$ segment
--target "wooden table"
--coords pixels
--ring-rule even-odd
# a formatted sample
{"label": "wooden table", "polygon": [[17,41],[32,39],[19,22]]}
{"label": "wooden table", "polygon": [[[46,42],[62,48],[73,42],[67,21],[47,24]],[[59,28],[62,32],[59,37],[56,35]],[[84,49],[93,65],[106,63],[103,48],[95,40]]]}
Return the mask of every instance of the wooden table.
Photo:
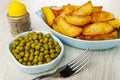
{"label": "wooden table", "polygon": [[[118,46],[112,49],[105,50],[99,51],[93,51],[93,53],[96,53],[96,56],[94,60],[84,69],[77,74],[68,78],[63,79],[61,78],[50,78],[50,77],[43,80],[120,80],[120,46],[118,43]],[[0,0],[1,1],[0,4],[0,80],[30,80],[35,77],[39,75],[40,74],[29,74],[24,72],[18,68],[12,60],[7,51],[7,45],[10,40],[11,39],[13,38],[11,34],[10,35],[10,31],[9,24],[7,18],[7,11],[8,3],[12,0]],[[21,0],[24,1],[30,13],[31,17],[32,26],[33,30],[48,31],[46,28],[44,28],[45,25],[43,24],[39,18],[35,13],[36,10],[40,9],[41,6],[50,5],[60,5],[69,3],[78,4],[79,4],[81,0]],[[65,64],[75,57],[79,55],[83,50],[72,47],[65,44],[64,43],[65,49],[65,53],[62,60],[61,61],[55,68],[45,73],[53,72],[54,71],[59,67]],[[102,2],[100,1],[98,1],[97,4],[102,4]],[[85,2],[88,0],[82,0]],[[113,0],[109,0],[109,3],[111,1]],[[116,1],[116,4],[120,4],[118,3]],[[114,2],[115,4],[115,1],[113,1]],[[108,4],[107,2],[106,4]],[[41,74],[43,74],[42,72]],[[120,13],[120,10],[119,11]]]}

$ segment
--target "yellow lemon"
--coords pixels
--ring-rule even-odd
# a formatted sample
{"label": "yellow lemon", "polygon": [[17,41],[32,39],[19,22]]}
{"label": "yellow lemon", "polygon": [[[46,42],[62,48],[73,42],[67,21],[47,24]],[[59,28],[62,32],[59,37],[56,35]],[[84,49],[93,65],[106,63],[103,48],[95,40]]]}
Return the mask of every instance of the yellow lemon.
{"label": "yellow lemon", "polygon": [[11,2],[8,7],[8,15],[13,17],[17,17],[25,15],[27,12],[25,5],[21,2],[17,0],[15,0]]}

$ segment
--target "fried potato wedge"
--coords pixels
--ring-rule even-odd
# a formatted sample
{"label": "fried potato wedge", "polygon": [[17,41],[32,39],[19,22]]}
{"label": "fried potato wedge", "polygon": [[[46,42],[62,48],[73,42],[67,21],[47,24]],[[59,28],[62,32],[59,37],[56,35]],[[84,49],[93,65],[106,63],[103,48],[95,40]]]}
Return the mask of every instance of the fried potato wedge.
{"label": "fried potato wedge", "polygon": [[71,5],[73,11],[75,11],[81,7],[80,5]]}
{"label": "fried potato wedge", "polygon": [[63,16],[66,14],[72,13],[71,12],[76,10],[82,6],[76,5],[66,4],[68,5],[64,5],[63,7],[52,6],[51,8],[53,12],[56,17],[60,15],[60,13],[62,17]]}
{"label": "fried potato wedge", "polygon": [[70,4],[63,6],[62,11],[60,15],[60,16],[65,17],[66,14],[70,14],[73,10],[73,9]]}
{"label": "fried potato wedge", "polygon": [[50,27],[52,25],[54,21],[53,21],[55,18],[55,16],[51,9],[48,7],[42,7],[42,10],[48,24]]}
{"label": "fried potato wedge", "polygon": [[53,12],[55,16],[56,17],[60,15],[62,13],[63,9],[59,7],[56,6],[52,6],[51,9]]}
{"label": "fried potato wedge", "polygon": [[92,22],[97,22],[106,21],[114,19],[114,15],[112,13],[104,11],[97,11],[99,12],[94,12],[92,15]]}
{"label": "fried potato wedge", "polygon": [[92,1],[88,1],[88,2],[84,4],[77,10],[72,13],[74,15],[90,15],[93,11],[93,6],[91,2]]}
{"label": "fried potato wedge", "polygon": [[53,30],[57,31],[57,32],[61,33],[59,29],[57,24],[53,23],[52,26]]}
{"label": "fried potato wedge", "polygon": [[87,15],[88,16],[84,16],[72,15],[66,15],[65,18],[65,20],[69,23],[73,25],[82,26],[89,23],[91,20],[92,19],[91,16]]}
{"label": "fried potato wedge", "polygon": [[93,14],[95,12],[102,11],[103,6],[94,6],[93,9]]}
{"label": "fried potato wedge", "polygon": [[111,20],[106,22],[108,23],[114,27],[115,29],[119,29],[120,27],[120,20],[118,19],[114,19],[116,20]]}
{"label": "fried potato wedge", "polygon": [[109,33],[115,29],[112,27],[113,26],[109,24],[104,22],[100,22],[98,23],[93,23],[89,25],[87,25],[87,26],[83,28],[82,34],[85,35],[100,35]]}
{"label": "fried potato wedge", "polygon": [[61,17],[57,17],[55,20],[55,22],[56,22],[59,29],[61,33],[67,36],[71,37],[75,37],[81,34],[82,30],[83,29],[77,26],[72,25],[68,23],[67,24],[67,20],[66,22],[64,18],[60,16]]}
{"label": "fried potato wedge", "polygon": [[118,38],[118,32],[119,31],[115,30],[111,32],[106,34],[100,35],[91,36],[89,35],[81,35],[75,38],[78,38],[76,39],[89,40],[107,40],[114,39]]}

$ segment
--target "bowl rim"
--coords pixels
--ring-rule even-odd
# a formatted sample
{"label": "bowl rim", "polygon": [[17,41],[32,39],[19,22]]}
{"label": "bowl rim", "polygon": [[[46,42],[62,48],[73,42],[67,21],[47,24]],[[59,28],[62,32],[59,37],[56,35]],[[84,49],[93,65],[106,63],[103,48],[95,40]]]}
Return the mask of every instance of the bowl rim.
{"label": "bowl rim", "polygon": [[[94,43],[106,42],[115,41],[120,41],[120,38],[107,40],[92,40],[94,41],[90,40],[83,40],[70,37],[62,34],[54,30],[46,23],[42,17],[45,17],[41,14],[43,14],[41,9],[35,12],[38,16],[42,18],[42,20],[47,27],[49,29],[53,32],[59,35],[65,37],[63,38],[68,38],[75,41],[80,42],[81,40],[81,42]],[[120,31],[120,30],[119,29],[119,31]],[[119,32],[119,34],[120,34],[120,33]]]}
{"label": "bowl rim", "polygon": [[8,52],[9,54],[15,62],[16,64],[24,68],[32,68],[43,67],[47,65],[47,66],[55,63],[56,59],[57,60],[64,55],[64,46],[62,42],[55,36],[51,33],[46,31],[34,31],[37,32],[42,32],[43,34],[50,33],[52,37],[53,37],[55,41],[59,41],[58,42],[61,47],[61,51],[59,55],[53,60],[51,62],[40,65],[35,65],[27,66],[22,64],[18,62],[12,53],[10,49],[10,47],[13,41],[16,40],[17,37],[20,36],[25,35],[30,32],[34,32],[32,31],[27,31],[22,33],[21,33],[16,36],[10,40],[7,47],[8,47],[7,50],[8,48]]}

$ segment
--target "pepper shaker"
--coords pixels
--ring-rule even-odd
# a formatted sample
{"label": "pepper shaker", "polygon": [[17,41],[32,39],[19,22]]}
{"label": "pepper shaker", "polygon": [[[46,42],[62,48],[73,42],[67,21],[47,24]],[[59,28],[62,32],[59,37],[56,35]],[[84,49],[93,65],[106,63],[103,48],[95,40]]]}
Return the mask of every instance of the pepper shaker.
{"label": "pepper shaker", "polygon": [[11,2],[8,7],[8,11],[7,18],[8,16],[8,21],[10,24],[10,31],[13,36],[17,36],[16,35],[26,31],[30,31],[31,30],[31,26],[30,15],[26,8],[26,7],[23,2],[16,0],[15,0]]}

